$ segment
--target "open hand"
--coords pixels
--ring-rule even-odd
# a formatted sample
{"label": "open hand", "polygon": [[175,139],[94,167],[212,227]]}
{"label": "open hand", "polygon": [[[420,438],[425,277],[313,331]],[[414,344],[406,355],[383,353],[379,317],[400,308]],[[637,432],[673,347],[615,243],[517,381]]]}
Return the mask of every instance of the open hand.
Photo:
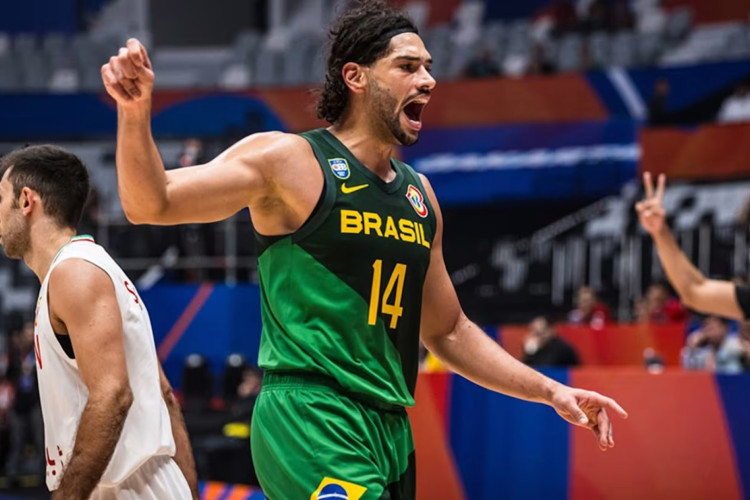
{"label": "open hand", "polygon": [[660,174],[658,178],[658,187],[654,193],[652,178],[650,173],[646,172],[643,176],[644,187],[645,191],[645,198],[636,204],[636,210],[642,227],[653,236],[666,228],[666,213],[663,207],[663,201],[665,188],[666,178],[664,174]]}
{"label": "open hand", "polygon": [[120,48],[117,55],[110,58],[109,62],[103,65],[101,69],[101,75],[106,91],[114,98],[118,105],[128,107],[142,106],[144,103],[149,105],[154,83],[154,75],[149,57],[145,48],[137,39],[132,38],[127,41],[127,46]]}
{"label": "open hand", "polygon": [[592,430],[602,451],[614,447],[613,428],[607,411],[608,409],[624,418],[628,417],[627,412],[614,400],[595,392],[572,388],[562,385],[552,398],[551,404],[557,413],[564,419],[572,424],[587,428]]}

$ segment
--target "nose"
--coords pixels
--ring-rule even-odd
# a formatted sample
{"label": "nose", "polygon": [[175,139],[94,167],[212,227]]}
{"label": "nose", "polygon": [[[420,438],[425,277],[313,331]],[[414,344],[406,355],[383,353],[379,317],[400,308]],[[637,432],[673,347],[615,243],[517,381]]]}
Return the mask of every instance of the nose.
{"label": "nose", "polygon": [[420,67],[418,78],[417,86],[420,91],[429,91],[433,90],[436,85],[436,81],[424,65]]}

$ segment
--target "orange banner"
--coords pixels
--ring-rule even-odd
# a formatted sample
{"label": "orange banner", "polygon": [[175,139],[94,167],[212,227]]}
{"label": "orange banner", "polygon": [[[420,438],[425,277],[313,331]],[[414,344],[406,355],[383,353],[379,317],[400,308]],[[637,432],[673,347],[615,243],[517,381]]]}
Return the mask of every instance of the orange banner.
{"label": "orange banner", "polygon": [[739,500],[742,495],[733,458],[734,452],[721,401],[713,376],[708,373],[669,370],[659,375],[651,375],[641,370],[586,369],[571,371],[570,384],[607,394],[629,411],[629,419],[624,421],[613,416],[615,448],[603,454],[594,444],[590,430],[572,426],[570,496],[571,500],[680,499],[714,499]]}
{"label": "orange banner", "polygon": [[[478,126],[509,123],[551,123],[571,121],[604,120],[608,119],[608,112],[582,74],[563,75],[542,77],[530,77],[519,79],[497,78],[443,82],[438,82],[430,103],[425,110],[423,120],[426,127]],[[315,94],[308,88],[258,89],[256,95],[264,100],[278,115],[291,132],[297,132],[320,126],[324,123],[316,119],[314,110]]]}
{"label": "orange banner", "polygon": [[684,7],[690,8],[694,24],[703,24],[733,21],[747,21],[748,14],[750,7],[747,0],[723,0],[716,2],[709,2],[705,0],[663,0],[662,5],[669,10],[677,8]]}
{"label": "orange banner", "polygon": [[671,178],[694,179],[716,179],[746,177],[750,175],[750,122],[740,124],[718,125],[714,124],[702,126],[693,130],[672,128],[662,129],[645,129],[641,132],[639,140],[642,152],[640,167],[641,172],[664,173]]}
{"label": "orange banner", "polygon": [[[447,375],[435,374],[420,374],[416,389],[415,399],[417,403],[415,407],[408,409],[413,432],[416,452],[417,486],[417,500],[439,499],[446,500],[461,500],[465,498],[460,479],[454,463],[442,417],[438,406],[445,403],[435,399],[439,392],[443,394],[439,399],[444,400],[447,390],[445,384]],[[437,382],[439,390],[431,386]]]}

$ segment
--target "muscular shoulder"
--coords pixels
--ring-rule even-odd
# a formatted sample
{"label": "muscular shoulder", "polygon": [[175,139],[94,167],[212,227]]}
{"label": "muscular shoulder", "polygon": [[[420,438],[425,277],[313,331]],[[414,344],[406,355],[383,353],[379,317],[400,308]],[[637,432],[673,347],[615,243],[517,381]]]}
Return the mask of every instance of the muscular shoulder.
{"label": "muscular shoulder", "polygon": [[69,314],[79,314],[103,298],[110,296],[114,297],[115,292],[112,280],[106,272],[87,260],[76,258],[70,258],[59,263],[52,271],[49,278],[48,295],[50,306],[54,311],[55,315],[64,321]]}
{"label": "muscular shoulder", "polygon": [[237,143],[222,154],[219,158],[225,161],[234,161],[238,160],[246,164],[250,164],[263,171],[270,172],[280,164],[289,164],[309,156],[310,149],[306,140],[298,135],[280,132],[263,132],[248,136]]}

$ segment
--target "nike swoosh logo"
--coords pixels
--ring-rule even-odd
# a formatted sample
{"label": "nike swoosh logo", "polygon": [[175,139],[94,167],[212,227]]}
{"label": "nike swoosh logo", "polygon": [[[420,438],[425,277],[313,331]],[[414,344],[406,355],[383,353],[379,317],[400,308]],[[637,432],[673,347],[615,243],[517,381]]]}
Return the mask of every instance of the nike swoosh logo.
{"label": "nike swoosh logo", "polygon": [[347,187],[345,182],[341,186],[341,191],[345,194],[349,194],[365,188],[369,186],[369,184],[365,184],[348,187]]}

